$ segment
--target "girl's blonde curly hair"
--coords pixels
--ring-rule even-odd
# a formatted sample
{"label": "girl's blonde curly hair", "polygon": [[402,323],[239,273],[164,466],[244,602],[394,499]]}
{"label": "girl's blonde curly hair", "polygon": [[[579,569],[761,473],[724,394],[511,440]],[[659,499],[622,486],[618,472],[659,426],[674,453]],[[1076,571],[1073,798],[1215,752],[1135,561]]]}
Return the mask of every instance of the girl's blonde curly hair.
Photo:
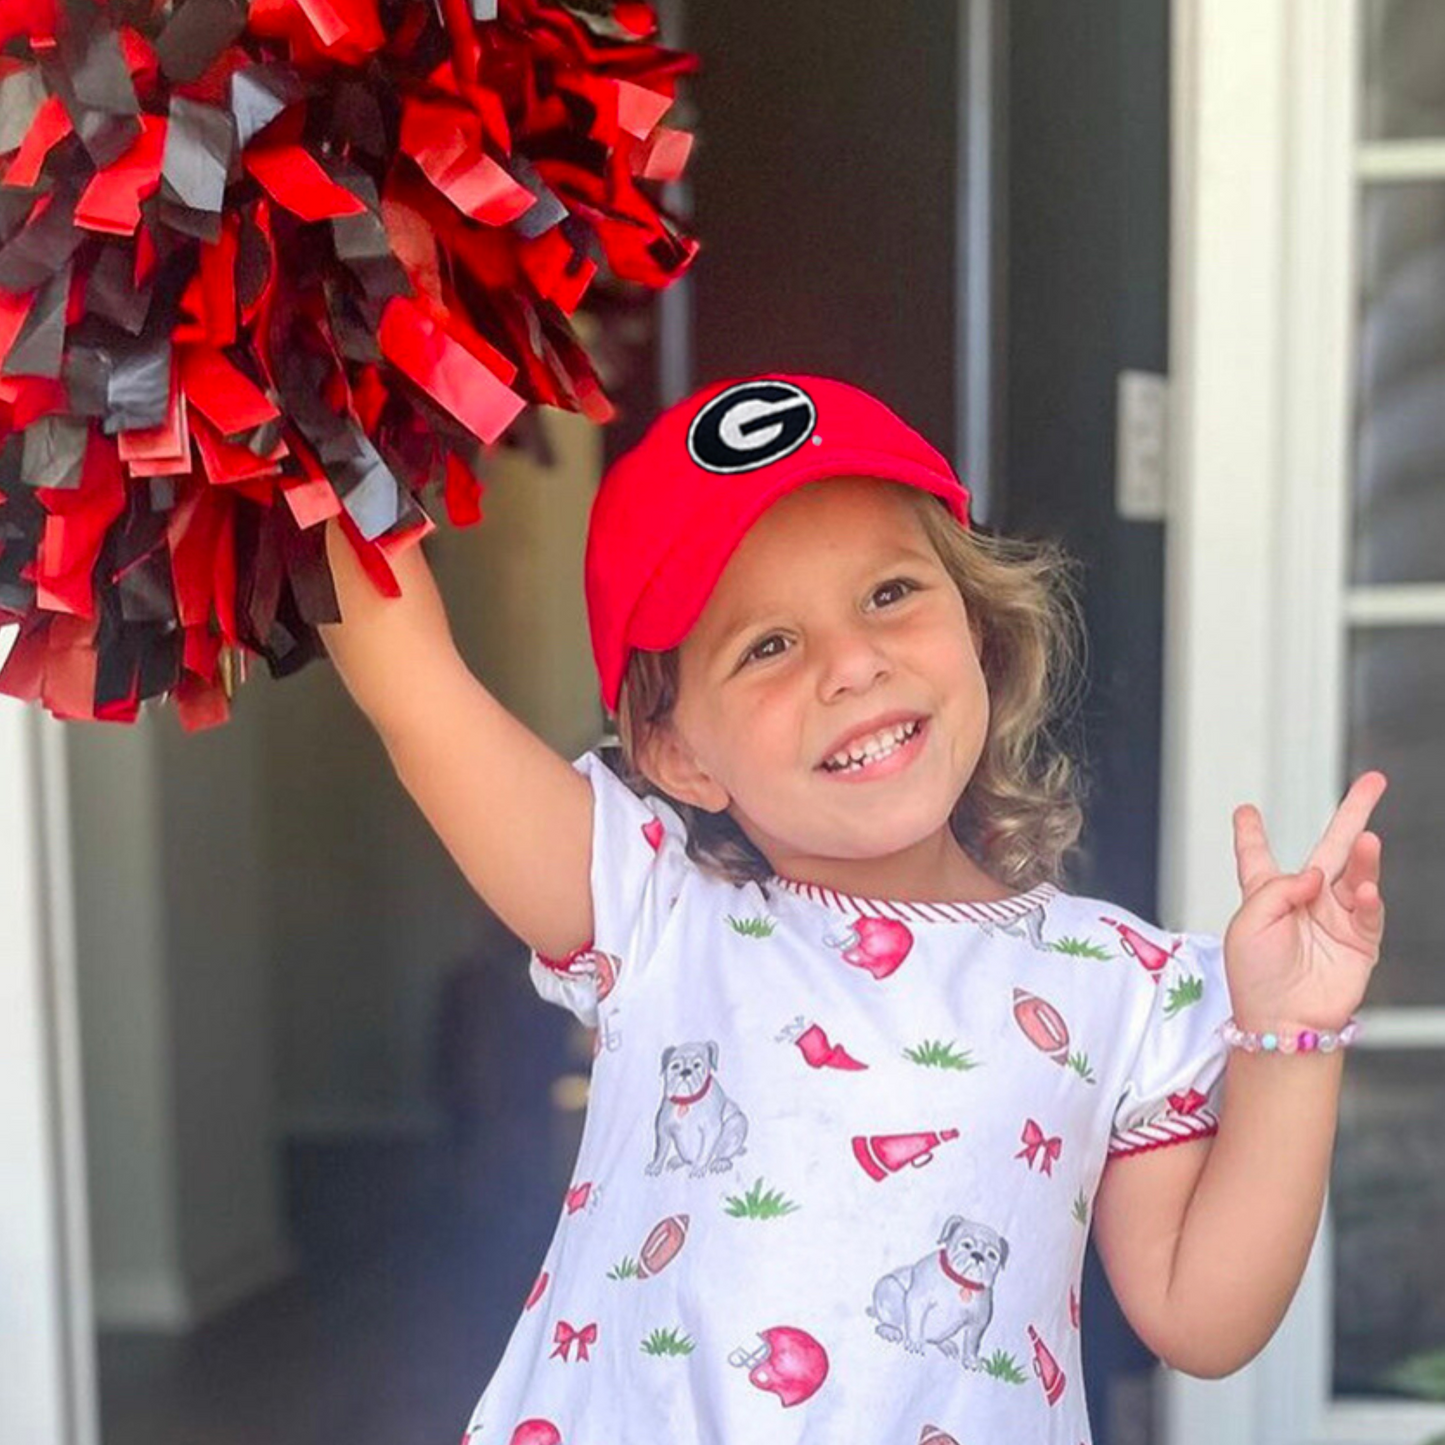
{"label": "girl's blonde curly hair", "polygon": [[[981,663],[990,701],[990,723],[980,759],[950,818],[955,838],[987,874],[1018,892],[1044,882],[1065,883],[1065,856],[1077,849],[1087,783],[1063,748],[1055,728],[1067,722],[1082,691],[1085,636],[1076,590],[1077,562],[1054,542],[1007,538],[962,526],[932,495],[904,486],[932,544],[959,591],[982,642]],[[663,797],[685,821],[688,855],[702,867],[738,884],[767,881],[775,870],[727,812],[712,813],[674,799],[650,782],[638,766],[639,744],[647,730],[667,724],[677,701],[679,677],[678,649],[663,652],[635,650],[630,657],[619,698],[616,724],[622,751],[617,771],[637,793]]]}

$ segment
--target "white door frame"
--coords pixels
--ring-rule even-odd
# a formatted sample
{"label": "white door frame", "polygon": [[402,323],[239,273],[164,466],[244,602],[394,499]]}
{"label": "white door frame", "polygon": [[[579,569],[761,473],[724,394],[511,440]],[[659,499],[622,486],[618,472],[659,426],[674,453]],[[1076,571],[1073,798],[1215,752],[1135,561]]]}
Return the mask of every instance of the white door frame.
{"label": "white door frame", "polygon": [[99,1412],[91,1296],[77,997],[75,979],[62,725],[9,698],[0,698],[0,917],[4,920],[0,943],[0,1283],[0,1440],[39,1445],[97,1445]]}
{"label": "white door frame", "polygon": [[[1344,662],[1354,303],[1359,0],[1172,0],[1171,491],[1167,531],[1160,916],[1172,926],[1221,930],[1240,900],[1233,862],[1231,811],[1241,801],[1259,804],[1280,866],[1298,868],[1338,800],[1344,759]],[[1445,1428],[1445,1408],[1404,1403],[1332,1403],[1331,1219],[1328,1205],[1315,1249],[1288,1316],[1253,1364],[1224,1381],[1199,1381],[1162,1368],[1158,1377],[1163,1445],[1378,1445],[1410,1445]],[[1420,1024],[1404,1011],[1364,1009],[1366,1044],[1407,1044]]]}

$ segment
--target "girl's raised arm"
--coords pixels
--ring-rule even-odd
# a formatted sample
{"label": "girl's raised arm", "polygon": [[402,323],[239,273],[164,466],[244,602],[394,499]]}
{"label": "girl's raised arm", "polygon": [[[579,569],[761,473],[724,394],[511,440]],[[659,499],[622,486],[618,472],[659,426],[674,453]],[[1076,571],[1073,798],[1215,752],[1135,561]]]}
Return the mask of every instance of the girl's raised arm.
{"label": "girl's raised arm", "polygon": [[418,544],[392,562],[403,595],[386,599],[372,585],[335,518],[327,522],[327,546],[343,621],[319,630],[349,693],[376,728],[399,778],[469,881],[503,922],[539,953],[560,958],[592,940],[593,922],[590,889],[592,797],[588,783],[573,767],[503,707],[471,673],[456,648],[437,587]]}

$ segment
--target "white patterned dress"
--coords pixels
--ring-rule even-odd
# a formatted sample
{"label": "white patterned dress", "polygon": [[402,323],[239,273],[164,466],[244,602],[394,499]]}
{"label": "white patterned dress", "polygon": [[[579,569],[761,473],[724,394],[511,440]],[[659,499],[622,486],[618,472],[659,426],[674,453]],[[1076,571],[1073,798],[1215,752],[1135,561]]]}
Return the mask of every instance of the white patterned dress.
{"label": "white patterned dress", "polygon": [[530,960],[535,987],[597,1031],[587,1114],[575,1168],[554,1235],[499,1365],[473,1411],[464,1445],[1080,1445],[1090,1439],[1079,1347],[1079,1293],[1092,1200],[1107,1162],[1215,1133],[1226,1054],[1216,1028],[1231,1012],[1218,937],[1165,931],[1112,904],[1043,885],[994,904],[931,904],[862,899],[784,880],[735,887],[687,859],[680,820],[662,799],[638,799],[593,752],[576,762],[594,787],[593,946],[564,961]]}

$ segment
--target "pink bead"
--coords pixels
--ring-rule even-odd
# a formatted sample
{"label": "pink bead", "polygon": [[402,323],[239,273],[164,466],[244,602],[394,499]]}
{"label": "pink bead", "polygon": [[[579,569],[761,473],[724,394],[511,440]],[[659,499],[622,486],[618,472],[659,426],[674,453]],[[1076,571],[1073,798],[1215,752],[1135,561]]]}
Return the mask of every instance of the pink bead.
{"label": "pink bead", "polygon": [[1314,1031],[1306,1030],[1299,1035],[1298,1046],[1299,1052],[1307,1052],[1316,1051],[1318,1044],[1318,1035]]}

